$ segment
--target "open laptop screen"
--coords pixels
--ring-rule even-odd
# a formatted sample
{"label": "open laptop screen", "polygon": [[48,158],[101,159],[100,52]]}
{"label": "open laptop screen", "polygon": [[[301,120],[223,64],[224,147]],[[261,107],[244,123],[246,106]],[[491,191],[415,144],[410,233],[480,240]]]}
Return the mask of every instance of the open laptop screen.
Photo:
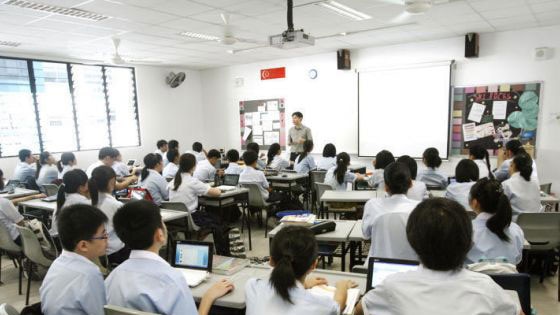
{"label": "open laptop screen", "polygon": [[239,175],[237,174],[225,174],[224,176],[224,180],[223,185],[230,186],[237,186],[239,181]]}
{"label": "open laptop screen", "polygon": [[177,241],[175,247],[175,252],[173,264],[174,267],[211,271],[212,263],[213,248],[212,243],[191,241]]}
{"label": "open laptop screen", "polygon": [[378,285],[388,276],[398,272],[414,271],[414,270],[418,269],[419,262],[415,261],[382,258],[374,257],[370,257],[369,260],[368,272],[367,289],[368,291]]}

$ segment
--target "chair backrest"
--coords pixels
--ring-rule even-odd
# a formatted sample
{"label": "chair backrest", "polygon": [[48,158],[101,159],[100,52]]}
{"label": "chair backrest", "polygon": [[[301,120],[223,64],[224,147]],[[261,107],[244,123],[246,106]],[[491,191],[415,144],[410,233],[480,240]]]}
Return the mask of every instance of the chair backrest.
{"label": "chair backrest", "polygon": [[0,249],[3,250],[14,253],[20,253],[22,252],[22,248],[14,242],[7,228],[4,224],[0,223]]}
{"label": "chair backrest", "polygon": [[43,192],[48,196],[53,196],[57,194],[58,192],[59,187],[57,185],[53,184],[44,184],[43,186],[42,184]]}
{"label": "chair backrest", "polygon": [[320,199],[325,191],[329,190],[333,190],[331,185],[319,182],[315,182],[315,187],[317,202],[320,203]]}
{"label": "chair backrest", "polygon": [[17,226],[17,228],[20,233],[22,241],[24,255],[30,260],[35,263],[43,266],[48,267],[52,264],[52,260],[46,258],[43,252],[38,239],[35,233],[30,229],[26,227]]}
{"label": "chair backrest", "polygon": [[104,308],[105,315],[158,315],[154,313],[140,311],[123,307],[111,305],[105,305]]}
{"label": "chair backrest", "polygon": [[181,202],[162,202],[159,208],[166,209],[180,211],[188,213],[188,218],[187,216],[189,226],[188,227],[189,231],[190,230],[198,231],[200,228],[199,226],[195,224],[190,212],[185,204]]}
{"label": "chair backrest", "polygon": [[525,314],[531,314],[530,278],[530,275],[523,273],[518,273],[516,274],[490,274],[489,276],[499,285],[506,290],[512,290],[517,292],[519,297],[520,302],[522,309]]}
{"label": "chair backrest", "polygon": [[315,170],[310,172],[311,176],[311,183],[323,183],[327,172],[325,171],[319,170]]}
{"label": "chair backrest", "polygon": [[552,183],[548,183],[544,184],[541,184],[540,186],[540,190],[543,192],[547,194],[550,194],[551,192],[551,187]]}
{"label": "chair backrest", "polygon": [[257,183],[243,183],[240,185],[244,188],[247,188],[249,191],[249,200],[248,205],[251,207],[261,208],[265,206],[265,202],[262,195],[258,185]]}
{"label": "chair backrest", "polygon": [[525,237],[530,243],[538,245],[545,245],[551,249],[560,245],[560,213],[550,213],[522,213],[518,216],[517,223],[522,229]]}
{"label": "chair backrest", "polygon": [[19,315],[19,313],[15,308],[8,304],[4,303],[0,305],[0,315]]}

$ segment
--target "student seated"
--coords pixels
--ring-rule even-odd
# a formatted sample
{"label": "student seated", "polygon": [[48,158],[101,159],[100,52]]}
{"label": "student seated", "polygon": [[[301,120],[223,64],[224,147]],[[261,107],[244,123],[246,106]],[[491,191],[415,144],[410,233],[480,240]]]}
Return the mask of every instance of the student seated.
{"label": "student seated", "polygon": [[345,152],[340,152],[336,158],[337,162],[335,167],[330,168],[327,172],[325,176],[324,183],[330,185],[333,190],[342,191],[346,191],[348,182],[352,184],[356,181],[362,181],[365,179],[361,174],[353,173],[348,170],[348,166],[350,165],[350,156]]}
{"label": "student seated", "polygon": [[116,157],[112,167],[118,177],[125,177],[131,175],[131,172],[128,166],[128,165],[123,162],[121,153],[118,149],[114,149],[116,154]]}
{"label": "student seated", "polygon": [[294,164],[294,170],[301,174],[308,174],[310,170],[315,170],[317,167],[313,157],[310,155],[313,149],[314,145],[312,140],[305,140],[303,144],[303,150],[304,150],[301,154],[296,157]]}
{"label": "student seated", "polygon": [[[99,150],[98,157],[98,161],[92,164],[87,168],[86,173],[88,176],[88,178],[91,178],[93,170],[99,166],[103,166],[112,167],[118,155],[118,151],[113,148],[109,147],[104,147]],[[115,185],[115,190],[121,190],[127,188],[131,184],[137,181],[138,178],[134,175],[125,178],[120,182]]]}
{"label": "student seated", "polygon": [[[204,182],[214,181],[217,170],[215,166],[220,160],[221,158],[220,152],[212,148],[207,154],[207,158],[199,162],[195,170],[194,171],[193,176]],[[218,174],[222,176],[223,172],[221,169]]]}
{"label": "student seated", "polygon": [[251,315],[269,314],[274,315],[286,314],[295,315],[338,315],[345,307],[348,289],[358,286],[354,282],[347,280],[341,280],[336,283],[336,290],[334,294],[334,300],[329,297],[316,295],[306,290],[318,285],[324,285],[328,282],[323,278],[307,277],[317,267],[318,246],[314,235],[308,228],[295,226],[287,226],[279,231],[272,240],[270,248],[270,264],[273,269],[268,279],[253,278],[248,280],[245,286],[246,314]]}
{"label": "student seated", "polygon": [[375,198],[371,199],[365,204],[363,217],[362,230],[365,239],[371,239],[371,246],[369,252],[368,257],[378,257],[415,260],[417,259],[416,255],[410,246],[406,237],[405,227],[409,216],[413,209],[418,205],[418,201],[407,199],[406,194],[411,185],[411,181],[409,169],[406,165],[397,162],[389,164],[385,169],[384,174],[385,190],[390,197],[384,198]]}
{"label": "student seated", "polygon": [[473,231],[473,245],[468,253],[465,261],[467,264],[474,263],[484,260],[498,260],[503,259],[512,264],[516,265],[521,262],[524,239],[524,234],[522,230],[516,223],[512,222],[512,210],[508,198],[504,193],[501,185],[497,180],[482,178],[477,183],[472,186],[470,193],[470,206],[477,213],[477,217],[472,221]]}
{"label": "student seated", "polygon": [[52,236],[58,236],[58,227],[57,220],[58,214],[63,208],[78,204],[82,204],[91,205],[91,201],[89,198],[89,189],[90,183],[88,182],[88,178],[85,172],[79,169],[74,169],[66,172],[62,180],[62,184],[59,188],[57,196],[57,206],[52,215],[52,223],[50,231],[49,231]]}
{"label": "student seated", "polygon": [[516,221],[519,214],[526,212],[542,212],[543,208],[540,199],[540,187],[538,181],[532,176],[533,170],[531,157],[526,153],[520,153],[513,158],[510,164],[509,172],[511,177],[502,183],[505,195],[507,196],[510,201],[513,212],[514,221]]}
{"label": "student seated", "polygon": [[258,143],[254,142],[252,142],[247,144],[247,151],[253,151],[258,154],[257,155],[258,157],[257,161],[257,165],[258,169],[263,170],[265,169],[267,165],[266,158],[266,154],[263,153],[259,155],[260,148]]}
{"label": "student seated", "polygon": [[61,154],[61,159],[58,161],[57,166],[59,172],[58,175],[58,179],[63,179],[63,177],[67,172],[76,168],[77,168],[77,160],[75,156],[72,152],[66,152]]}
{"label": "student seated", "polygon": [[161,175],[163,168],[163,162],[160,155],[151,153],[145,156],[143,161],[145,166],[142,170],[141,174],[141,178],[139,182],[140,186],[145,189],[149,192],[152,198],[154,203],[159,206],[164,201],[169,200],[169,193],[167,187],[167,182],[165,178]]}
{"label": "student seated", "polygon": [[326,171],[335,166],[336,166],[336,148],[333,143],[329,143],[324,146],[322,157],[317,162],[317,169]]}
{"label": "student seated", "polygon": [[448,184],[448,178],[444,174],[439,171],[439,168],[443,162],[439,156],[439,151],[435,148],[429,148],[424,151],[423,156],[423,163],[427,168],[420,171],[418,175],[418,180],[424,182],[427,186],[434,187],[438,187],[442,189],[446,188]]}
{"label": "student seated", "polygon": [[282,151],[280,145],[277,143],[273,143],[269,148],[267,155],[267,163],[266,167],[278,171],[284,170],[290,166],[290,161],[289,161],[285,159],[281,156]]}
{"label": "student seated", "polygon": [[166,165],[167,160],[166,153],[167,151],[168,153],[168,143],[166,140],[160,139],[162,140],[158,140],[156,144],[157,148],[154,152],[155,154],[159,154]]}
{"label": "student seated", "polygon": [[384,191],[384,169],[391,163],[395,162],[395,158],[391,152],[386,150],[381,150],[383,151],[378,152],[375,158],[372,163],[375,169],[372,175],[369,180],[369,185],[372,187],[377,188],[382,191]]}
{"label": "student seated", "polygon": [[116,212],[123,204],[122,202],[116,200],[112,194],[116,181],[116,175],[113,169],[107,166],[101,166],[94,169],[90,182],[89,192],[91,197],[91,201],[92,205],[100,209],[108,218],[107,230],[108,236],[108,244],[107,253],[110,264],[119,264],[126,260],[130,253],[130,249],[124,246],[123,242],[118,237],[114,230],[113,223],[113,217]]}
{"label": "student seated", "polygon": [[29,177],[35,178],[36,174],[36,168],[35,164],[36,160],[35,156],[33,156],[30,150],[26,149],[21,149],[18,154],[20,162],[16,166],[14,172],[13,179],[18,180],[21,182],[25,182]]}
{"label": "student seated", "polygon": [[141,200],[128,203],[118,210],[113,219],[115,229],[118,235],[132,250],[130,258],[113,270],[105,282],[108,304],[130,308],[141,311],[160,314],[173,315],[199,314],[206,315],[214,301],[234,289],[233,285],[230,281],[223,280],[213,285],[203,296],[200,302],[198,313],[191,291],[185,279],[181,273],[173,268],[162,258],[158,254],[160,250],[167,242],[167,231],[158,207],[149,201]]}
{"label": "student seated", "polygon": [[479,169],[475,162],[469,159],[462,159],[457,165],[455,171],[455,178],[456,182],[449,185],[447,188],[445,196],[446,198],[454,200],[460,203],[467,211],[472,211],[469,204],[469,197],[470,191],[472,187],[476,182],[479,178]]}
{"label": "student seated", "polygon": [[479,178],[484,178],[486,177],[493,178],[494,176],[491,170],[491,166],[488,151],[480,145],[474,145],[469,148],[469,159],[474,161],[479,169]]}
{"label": "student seated", "polygon": [[[21,237],[15,225],[23,226],[24,222],[24,218],[19,212],[12,202],[12,201],[5,198],[0,195],[0,225],[2,225],[6,228],[10,235],[12,239],[17,244],[21,246]],[[0,190],[4,189],[4,181],[3,174],[2,170],[0,170]]]}
{"label": "student seated", "polygon": [[54,157],[47,151],[43,151],[39,156],[39,160],[37,163],[37,168],[36,183],[40,186],[46,184],[50,184],[58,179],[58,170],[56,166],[56,161]]}
{"label": "student seated", "polygon": [[262,196],[265,201],[270,202],[279,201],[283,199],[281,194],[277,192],[272,191],[266,178],[263,171],[257,170],[257,154],[253,151],[246,151],[243,155],[243,159],[246,166],[242,173],[240,175],[239,182],[240,184],[247,183],[254,183],[258,186]]}
{"label": "student seated", "polygon": [[[499,167],[494,173],[495,178],[500,181],[504,181],[510,177],[509,169],[513,159],[517,155],[523,153],[527,153],[524,148],[521,142],[516,139],[514,139],[507,142],[503,154],[498,155],[498,163]],[[537,171],[537,167],[535,162],[533,159],[532,164],[533,171],[531,174],[531,178],[535,179],[538,184],[539,181]],[[505,161],[501,162],[505,157]]]}
{"label": "student seated", "polygon": [[388,314],[408,314],[459,315],[508,314],[512,315],[523,314],[519,305],[498,285],[487,275],[463,269],[463,263],[472,243],[472,227],[471,222],[464,208],[457,202],[443,198],[434,198],[423,201],[412,211],[406,226],[406,234],[410,244],[419,257],[421,263],[418,270],[391,274],[380,284],[365,294],[355,310],[356,315],[369,314],[383,315]]}
{"label": "student seated", "polygon": [[243,170],[243,168],[238,164],[239,158],[239,152],[234,149],[230,149],[226,154],[229,164],[225,171],[225,174],[240,174]]}
{"label": "student seated", "polygon": [[165,166],[161,175],[165,178],[171,178],[175,176],[179,168],[179,163],[180,155],[178,150],[171,150],[166,153],[167,160],[170,162]]}
{"label": "student seated", "polygon": [[192,149],[193,150],[185,152],[188,153],[192,154],[196,157],[197,161],[198,163],[207,159],[207,154],[206,150],[204,150],[202,143],[198,142],[194,142],[192,145]]}
{"label": "student seated", "polygon": [[103,314],[106,303],[106,297],[103,277],[98,266],[91,261],[104,255],[107,247],[107,232],[104,227],[108,219],[99,209],[86,204],[77,204],[63,209],[58,218],[58,226],[59,236],[63,249],[62,253],[50,266],[40,288],[41,309],[44,315],[68,315],[85,314],[96,315]]}
{"label": "student seated", "polygon": [[412,185],[408,190],[406,194],[409,199],[420,201],[429,197],[428,191],[425,183],[420,181],[416,181],[417,173],[417,164],[414,159],[407,155],[403,155],[396,160],[396,162],[402,163],[408,166],[410,173],[411,177]]}
{"label": "student seated", "polygon": [[176,140],[170,140],[168,143],[168,151],[175,150],[180,151],[179,146],[179,142]]}

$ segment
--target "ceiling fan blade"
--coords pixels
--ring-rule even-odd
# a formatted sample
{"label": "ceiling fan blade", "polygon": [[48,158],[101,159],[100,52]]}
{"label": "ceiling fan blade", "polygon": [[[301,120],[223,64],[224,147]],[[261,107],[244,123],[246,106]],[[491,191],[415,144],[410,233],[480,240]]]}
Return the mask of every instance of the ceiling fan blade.
{"label": "ceiling fan blade", "polygon": [[400,5],[404,5],[404,0],[377,0],[377,2],[381,2],[389,4]]}
{"label": "ceiling fan blade", "polygon": [[230,25],[230,14],[226,13],[221,13],[220,16],[225,26],[226,25]]}
{"label": "ceiling fan blade", "polygon": [[406,23],[403,23],[387,25],[373,28],[354,31],[337,33],[323,36],[315,37],[316,40],[331,38],[353,35],[363,33],[390,29],[397,28],[405,26],[415,25],[418,23],[414,22],[410,22]]}
{"label": "ceiling fan blade", "polygon": [[236,37],[237,41],[239,42],[252,44],[265,45],[266,45],[266,42],[257,40],[244,38]]}
{"label": "ceiling fan blade", "polygon": [[271,47],[268,45],[263,45],[261,46],[257,46],[249,48],[237,49],[231,50],[227,50],[227,52],[231,54],[235,54],[244,52],[248,52],[256,50],[262,48]]}
{"label": "ceiling fan blade", "polygon": [[408,21],[411,17],[412,15],[405,11],[399,14],[399,15],[389,21],[392,23],[402,23]]}

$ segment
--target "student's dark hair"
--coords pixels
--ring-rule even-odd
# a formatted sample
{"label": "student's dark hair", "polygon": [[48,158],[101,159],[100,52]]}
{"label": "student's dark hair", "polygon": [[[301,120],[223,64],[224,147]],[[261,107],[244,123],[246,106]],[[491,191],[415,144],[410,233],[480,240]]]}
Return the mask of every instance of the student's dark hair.
{"label": "student's dark hair", "polygon": [[516,155],[520,153],[524,153],[526,152],[522,144],[519,140],[515,139],[512,139],[506,143],[506,150],[512,151],[513,155]]}
{"label": "student's dark hair", "polygon": [[245,151],[242,157],[244,162],[246,166],[249,166],[256,162],[258,158],[258,156],[256,152],[249,150],[247,151]]}
{"label": "student's dark hair", "polygon": [[493,171],[492,173],[489,155],[488,151],[483,147],[480,145],[472,145],[469,150],[469,154],[475,158],[473,159],[480,160],[485,160],[486,165],[488,170],[488,173],[490,178],[494,178]]}
{"label": "student's dark hair", "polygon": [[162,163],[162,158],[160,154],[149,153],[143,158],[144,167],[141,172],[141,181],[144,181],[149,175],[149,169],[154,169],[158,163]]}
{"label": "student's dark hair", "polygon": [[98,158],[99,160],[103,160],[106,157],[110,157],[114,159],[118,156],[117,152],[113,148],[109,147],[104,147],[99,150]]}
{"label": "student's dark hair", "polygon": [[163,140],[158,140],[156,144],[157,148],[160,149],[164,146],[168,144],[168,142],[167,141],[162,139]]}
{"label": "student's dark hair", "polygon": [[427,148],[423,153],[423,158],[425,162],[427,167],[432,168],[437,168],[441,166],[442,162],[441,158],[439,156],[439,152],[436,148],[430,147],[432,148]]}
{"label": "student's dark hair", "polygon": [[114,148],[113,148],[115,156],[116,157],[117,157],[122,154],[120,152],[118,149]]}
{"label": "student's dark hair", "polygon": [[395,162],[404,164],[408,167],[410,174],[411,179],[415,181],[417,174],[417,169],[418,167],[416,161],[408,155],[404,155],[399,157]]}
{"label": "student's dark hair", "polygon": [[37,167],[36,168],[36,176],[35,174],[36,179],[39,177],[41,168],[43,167],[43,165],[47,164],[47,159],[48,161],[49,156],[51,156],[50,152],[46,151],[44,151],[40,153],[38,161],[36,163]]}
{"label": "student's dark hair", "polygon": [[116,174],[112,167],[102,165],[97,167],[93,170],[91,178],[89,179],[89,183],[88,187],[93,206],[97,206],[99,199],[99,192],[113,193],[107,190],[110,182],[114,178],[116,178]]}
{"label": "student's dark hair", "polygon": [[215,149],[212,149],[208,151],[207,158],[215,158],[220,159],[221,157],[221,155],[219,151]]}
{"label": "student's dark hair", "polygon": [[31,155],[31,151],[27,149],[21,149],[18,154],[20,161],[23,162]]}
{"label": "student's dark hair", "polygon": [[407,165],[402,163],[394,162],[385,167],[384,172],[384,180],[386,187],[388,187],[391,194],[406,194],[410,186],[411,180],[410,171]]}
{"label": "student's dark hair", "polygon": [[396,161],[393,155],[390,151],[386,150],[381,150],[383,151],[378,152],[375,158],[375,169],[383,169],[385,168],[390,164]]}
{"label": "student's dark hair", "polygon": [[477,200],[480,206],[480,211],[492,214],[494,215],[486,221],[486,225],[488,229],[499,237],[503,241],[510,241],[509,237],[505,232],[505,228],[509,227],[512,220],[512,209],[508,198],[504,193],[500,182],[494,179],[482,178],[471,187],[469,199],[473,200]]}
{"label": "student's dark hair", "polygon": [[469,159],[462,159],[457,165],[455,169],[455,175],[457,183],[476,182],[479,178],[479,169],[475,162]]}
{"label": "student's dark hair", "polygon": [[175,157],[179,157],[180,155],[179,151],[176,149],[172,150],[168,150],[166,154],[167,160],[171,163],[177,158]]}
{"label": "student's dark hair", "polygon": [[350,164],[350,157],[346,152],[342,152],[337,155],[336,160],[336,168],[334,172],[336,179],[339,184],[343,184],[344,182],[344,178]]}
{"label": "student's dark hair", "polygon": [[259,144],[255,142],[252,142],[247,144],[247,150],[251,150],[254,151],[258,154],[260,150],[260,148]]}
{"label": "student's dark hair", "polygon": [[173,191],[177,191],[180,186],[182,182],[182,173],[190,172],[196,166],[197,162],[196,158],[193,154],[187,153],[180,155],[179,168],[174,178],[174,182]]}
{"label": "student's dark hair", "polygon": [[59,212],[57,216],[57,224],[59,236],[63,249],[73,252],[79,242],[83,240],[88,241],[94,237],[99,227],[108,222],[108,218],[102,211],[95,207],[84,204],[77,204],[66,207]]}
{"label": "student's dark hair", "polygon": [[163,229],[162,217],[158,206],[151,202],[146,200],[138,200],[126,203],[116,212],[113,218],[114,228],[119,238],[129,247],[133,250],[143,250],[147,249],[153,245],[154,232],[158,229]]}
{"label": "student's dark hair", "polygon": [[5,186],[3,175],[4,175],[2,170],[0,168],[0,190],[3,190]]}
{"label": "student's dark hair", "polygon": [[292,116],[295,116],[301,119],[303,118],[303,114],[301,112],[297,111],[293,113]]}
{"label": "student's dark hair", "polygon": [[270,164],[281,149],[281,145],[280,147],[279,143],[273,143],[269,148],[267,154],[267,165],[271,165]]}
{"label": "student's dark hair", "polygon": [[75,155],[71,152],[64,152],[63,154],[62,152],[61,158],[57,163],[57,167],[60,173],[61,172],[63,171],[63,167],[67,165],[71,162],[76,160],[76,159]]}
{"label": "student's dark hair", "polygon": [[74,169],[65,173],[62,180],[62,184],[59,188],[57,195],[57,211],[60,211],[66,200],[64,199],[66,198],[65,194],[78,193],[79,187],[88,184],[88,179],[87,175],[83,170],[79,169]]}
{"label": "student's dark hair", "polygon": [[203,147],[202,143],[198,142],[194,142],[192,145],[192,150],[196,152],[200,152],[199,153],[202,151]]}
{"label": "student's dark hair", "polygon": [[410,215],[407,223],[406,230],[408,242],[418,255],[421,263],[429,269],[439,271],[445,271],[460,270],[463,266],[466,256],[472,245],[472,223],[464,207],[455,201],[444,198],[432,198],[424,201],[417,205]]}
{"label": "student's dark hair", "polygon": [[178,151],[179,146],[179,142],[176,140],[170,140],[168,143],[168,149],[170,150],[177,149]]}
{"label": "student's dark hair", "polygon": [[330,143],[329,143],[324,146],[322,156],[325,157],[336,157],[336,148],[334,144]]}
{"label": "student's dark hair", "polygon": [[238,151],[234,149],[230,149],[226,154],[226,156],[229,162],[237,162],[239,159],[239,153]]}
{"label": "student's dark hair", "polygon": [[523,152],[514,156],[512,163],[513,163],[517,171],[519,171],[521,176],[527,181],[530,181],[533,170],[532,163],[532,159],[529,154]]}
{"label": "student's dark hair", "polygon": [[314,144],[312,140],[305,140],[303,144],[303,150],[304,150],[299,156],[298,164],[302,162],[313,149],[314,145]]}
{"label": "student's dark hair", "polygon": [[287,226],[279,231],[273,239],[270,248],[270,255],[275,264],[270,276],[270,283],[280,297],[286,302],[293,304],[289,294],[289,290],[296,286],[296,281],[306,274],[312,266],[318,255],[318,246],[314,235],[308,228],[297,226]]}

